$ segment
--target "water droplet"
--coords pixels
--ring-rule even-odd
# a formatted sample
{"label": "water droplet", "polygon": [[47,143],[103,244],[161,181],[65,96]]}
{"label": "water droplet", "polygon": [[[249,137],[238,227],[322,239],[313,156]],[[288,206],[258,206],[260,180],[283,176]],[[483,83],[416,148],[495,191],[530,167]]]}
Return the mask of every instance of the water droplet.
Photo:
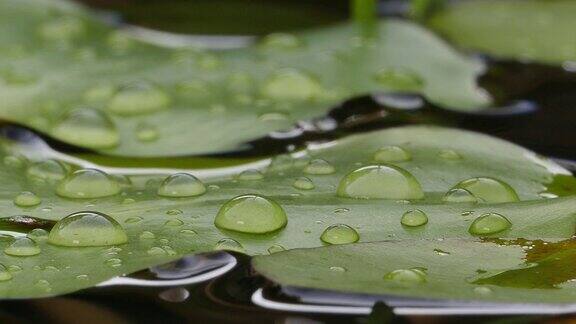
{"label": "water droplet", "polygon": [[136,126],[136,136],[139,141],[144,142],[153,142],[159,139],[159,132],[157,128],[153,125],[146,123],[141,123]]}
{"label": "water droplet", "polygon": [[190,229],[183,229],[179,232],[182,234],[189,235],[195,235],[199,234],[194,230]]}
{"label": "water droplet", "polygon": [[264,37],[260,42],[260,47],[267,49],[275,49],[282,50],[293,49],[298,48],[302,46],[302,42],[296,35],[287,33],[273,33]]}
{"label": "water droplet", "polygon": [[459,153],[454,150],[448,149],[444,149],[446,150],[441,150],[438,154],[439,157],[446,160],[455,161],[463,160],[463,157]]}
{"label": "water droplet", "polygon": [[244,247],[237,241],[233,239],[229,238],[223,238],[217,242],[214,248],[216,250],[227,250],[239,252],[244,252]]}
{"label": "water droplet", "polygon": [[291,168],[294,162],[293,158],[290,155],[286,154],[282,154],[277,156],[272,159],[268,168],[271,170],[276,171],[283,171],[288,169]]}
{"label": "water droplet", "polygon": [[287,217],[282,207],[272,200],[261,196],[248,194],[236,197],[225,203],[220,209],[215,219],[215,225],[219,228],[246,233],[259,234],[272,232],[283,228],[287,223]]}
{"label": "water droplet", "polygon": [[325,229],[320,238],[324,243],[331,244],[345,244],[357,242],[360,238],[358,233],[351,227],[347,225],[343,224],[336,224],[332,225]]}
{"label": "water droplet", "polygon": [[261,89],[262,96],[278,101],[303,101],[316,99],[322,95],[323,89],[319,81],[308,75],[297,70],[285,70],[274,73],[268,80],[267,79]]}
{"label": "water droplet", "polygon": [[418,75],[413,72],[403,69],[383,69],[375,74],[374,79],[378,83],[383,87],[390,90],[414,91],[419,90],[423,87],[424,83],[422,79]]}
{"label": "water droplet", "polygon": [[482,215],[474,220],[470,226],[468,230],[470,234],[475,235],[486,235],[498,233],[506,230],[510,228],[512,224],[507,218],[502,215],[495,213],[488,213]]}
{"label": "water droplet", "polygon": [[32,164],[27,170],[27,176],[33,179],[38,179],[43,180],[54,181],[61,180],[65,178],[67,173],[67,167],[62,163],[56,160],[50,159]]}
{"label": "water droplet", "polygon": [[89,276],[84,274],[80,274],[82,275],[77,275],[76,278],[78,280],[82,280],[82,281],[90,279],[89,278]]}
{"label": "water droplet", "polygon": [[412,158],[411,153],[401,147],[397,146],[387,146],[382,148],[375,152],[374,156],[374,160],[378,162],[402,162],[411,160]]}
{"label": "water droplet", "polygon": [[426,277],[427,277],[426,273],[422,270],[417,268],[413,268],[411,269],[400,269],[392,271],[388,273],[384,276],[384,279],[396,282],[403,284],[421,284],[426,282]]}
{"label": "water droplet", "polygon": [[306,190],[311,190],[315,188],[313,181],[306,177],[300,177],[293,182],[293,187],[297,189]]}
{"label": "water droplet", "polygon": [[205,185],[197,178],[190,174],[186,173],[177,173],[172,175],[171,175],[164,180],[163,181],[158,189],[157,194],[164,197],[174,197],[172,198],[189,197],[198,196],[204,194],[206,191]]}
{"label": "water droplet", "polygon": [[450,255],[450,253],[442,250],[440,249],[434,249],[435,254],[439,255],[440,256],[445,256]]}
{"label": "water droplet", "polygon": [[237,177],[238,180],[247,181],[260,180],[264,178],[264,176],[259,170],[253,169],[249,169],[241,172]]}
{"label": "water droplet", "polygon": [[472,193],[467,190],[460,188],[454,188],[450,190],[443,196],[442,200],[446,202],[458,203],[467,202],[471,202],[475,203],[479,201],[478,200]]}
{"label": "water droplet", "polygon": [[49,232],[44,229],[40,228],[36,228],[29,232],[26,236],[31,239],[35,241],[39,241],[42,240],[47,239]]}
{"label": "water droplet", "polygon": [[8,270],[5,265],[1,264],[0,265],[0,282],[3,282],[11,280],[13,276],[12,275]]}
{"label": "water droplet", "polygon": [[493,291],[490,287],[480,286],[478,287],[476,287],[473,289],[474,293],[475,293],[482,296],[487,296],[492,294],[493,292]]}
{"label": "water droplet", "polygon": [[20,207],[30,207],[35,206],[41,203],[41,199],[38,196],[31,192],[25,191],[26,192],[22,192],[15,197],[13,203],[14,201],[14,204]]}
{"label": "water droplet", "polygon": [[105,264],[111,267],[118,267],[122,266],[122,260],[117,258],[112,258],[105,261]]}
{"label": "water droplet", "polygon": [[61,182],[56,188],[56,192],[59,196],[67,198],[98,198],[110,196],[118,194],[121,190],[120,185],[110,176],[105,172],[95,169],[82,169],[74,172]]}
{"label": "water droplet", "polygon": [[464,189],[469,192],[481,202],[488,203],[499,203],[519,201],[519,197],[513,188],[505,182],[493,178],[485,177],[476,177],[478,178],[473,178],[462,181],[452,188],[455,189]]}
{"label": "water droplet", "polygon": [[138,82],[123,86],[118,91],[111,99],[107,107],[108,111],[118,115],[128,116],[152,113],[168,108],[168,107],[172,99],[162,90],[153,84],[146,82]]}
{"label": "water droplet", "polygon": [[427,215],[422,211],[417,209],[415,210],[408,211],[404,213],[401,219],[401,224],[405,226],[412,227],[416,227],[421,226],[427,224],[428,220],[428,219]]}
{"label": "water droplet", "polygon": [[278,244],[275,244],[271,246],[267,249],[267,252],[270,254],[272,254],[284,251],[286,250],[283,246]]}
{"label": "water droplet", "polygon": [[258,117],[259,120],[265,122],[280,121],[284,121],[288,119],[288,115],[286,113],[278,112],[267,112],[260,114]]}
{"label": "water droplet", "polygon": [[156,237],[155,234],[149,231],[143,231],[139,236],[139,238],[144,240],[153,239]]}
{"label": "water droplet", "polygon": [[8,255],[15,256],[32,256],[40,254],[41,250],[37,243],[33,240],[29,238],[25,237],[18,237],[9,245],[4,249],[4,253]]}
{"label": "water droplet", "polygon": [[166,214],[172,216],[179,215],[183,213],[182,210],[176,209],[173,209],[166,211]]}
{"label": "water droplet", "polygon": [[338,272],[342,273],[347,271],[347,269],[343,267],[337,266],[330,266],[329,269],[334,272]]}
{"label": "water droplet", "polygon": [[169,219],[171,220],[167,220],[164,224],[165,226],[169,226],[174,227],[181,226],[185,223],[182,220],[178,219]]}
{"label": "water droplet", "polygon": [[143,218],[141,217],[135,216],[137,217],[130,217],[125,220],[124,223],[130,224],[133,223],[137,223],[143,220]]}
{"label": "water droplet", "polygon": [[78,18],[70,16],[66,16],[64,17],[58,17],[45,23],[41,25],[38,32],[41,37],[48,41],[67,42],[75,39],[83,35],[85,31],[85,27],[83,21]]}
{"label": "water droplet", "polygon": [[422,199],[424,196],[421,186],[414,176],[407,171],[399,167],[391,165],[374,165],[360,168],[349,173],[340,182],[337,191],[337,195],[341,197],[359,198],[366,199]]}
{"label": "water droplet", "polygon": [[309,162],[304,168],[304,173],[314,175],[324,175],[331,174],[335,172],[335,168],[330,163],[325,160],[321,159],[314,159]]}
{"label": "water droplet", "polygon": [[128,241],[126,233],[118,222],[106,214],[90,211],[84,211],[71,214],[58,221],[49,234],[48,242],[55,245],[66,246],[105,246],[123,244]]}
{"label": "water droplet", "polygon": [[151,247],[151,248],[147,250],[147,254],[152,255],[161,255],[166,254],[166,252],[163,248],[159,247]]}
{"label": "water droplet", "polygon": [[349,212],[350,210],[349,208],[341,207],[339,208],[335,208],[333,212],[336,214],[340,214]]}
{"label": "water droplet", "polygon": [[79,108],[66,113],[62,117],[52,128],[49,132],[52,136],[65,142],[84,147],[96,149],[102,149],[114,147],[119,144],[120,138],[116,127],[110,118],[104,112],[89,108]]}

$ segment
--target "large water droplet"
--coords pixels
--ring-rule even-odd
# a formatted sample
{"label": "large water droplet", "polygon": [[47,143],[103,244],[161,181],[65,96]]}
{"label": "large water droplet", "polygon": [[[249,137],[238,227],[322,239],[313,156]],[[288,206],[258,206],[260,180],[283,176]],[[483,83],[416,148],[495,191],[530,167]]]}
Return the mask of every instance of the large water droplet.
{"label": "large water droplet", "polygon": [[469,192],[481,202],[488,203],[499,203],[519,201],[519,197],[513,188],[505,182],[493,178],[485,177],[476,177],[478,178],[473,178],[462,181],[451,189],[463,189]]}
{"label": "large water droplet", "polygon": [[186,173],[178,173],[171,175],[164,180],[163,181],[158,189],[157,194],[164,197],[172,197],[176,198],[185,197],[190,197],[202,195],[206,192],[206,188],[204,184],[197,178],[190,174]]}
{"label": "large water droplet", "polygon": [[96,169],[82,169],[74,172],[59,184],[56,189],[56,193],[60,196],[68,198],[98,198],[110,196],[118,194],[121,190],[120,185],[110,176],[104,172]]}
{"label": "large water droplet", "polygon": [[215,219],[215,224],[218,228],[247,233],[259,234],[272,232],[280,229],[287,225],[287,217],[281,206],[275,202],[267,198],[256,195],[243,195],[234,198],[225,203],[220,209]]}
{"label": "large water droplet", "polygon": [[31,256],[38,255],[41,251],[41,250],[37,243],[33,240],[29,238],[24,237],[17,238],[9,245],[4,249],[4,253],[8,255],[15,256]]}
{"label": "large water droplet", "polygon": [[384,277],[385,280],[393,281],[398,283],[405,284],[420,284],[426,282],[426,277],[427,277],[426,273],[422,270],[417,268],[413,268],[411,269],[400,269],[389,272]]}
{"label": "large water droplet", "polygon": [[401,162],[411,160],[412,156],[409,152],[401,147],[397,146],[387,146],[382,148],[375,152],[374,156],[374,160],[378,162]]}
{"label": "large water droplet", "polygon": [[462,202],[478,202],[478,200],[473,194],[466,190],[461,188],[453,188],[455,189],[451,189],[443,196],[442,201],[457,203]]}
{"label": "large water droplet", "polygon": [[233,239],[229,238],[223,238],[217,242],[214,248],[216,250],[226,250],[240,252],[244,252],[244,247],[237,241]]}
{"label": "large water droplet", "polygon": [[337,195],[341,197],[359,198],[366,199],[420,199],[425,196],[420,185],[414,176],[407,171],[399,167],[391,165],[374,165],[360,168],[349,173],[340,182],[337,191]]}
{"label": "large water droplet", "polygon": [[502,215],[495,213],[487,213],[475,219],[469,228],[469,233],[473,235],[488,235],[498,233],[506,230],[511,228],[512,224],[507,218]]}
{"label": "large water droplet", "polygon": [[107,107],[110,112],[120,115],[127,116],[145,114],[156,112],[167,108],[171,101],[170,97],[162,90],[153,84],[145,82],[139,82],[137,83],[129,84],[122,87],[119,90],[111,99]]}
{"label": "large water droplet", "polygon": [[422,79],[416,74],[410,71],[402,69],[384,69],[375,74],[374,78],[380,85],[387,89],[394,90],[411,91],[415,91],[421,89],[424,83]]}
{"label": "large water droplet", "polygon": [[71,111],[65,114],[53,127],[50,132],[52,136],[65,142],[84,147],[98,149],[109,148],[117,146],[120,140],[118,132],[114,124],[109,117],[102,112],[91,108],[79,108]]}
{"label": "large water droplet", "polygon": [[66,246],[105,246],[123,244],[128,241],[126,233],[118,222],[106,214],[90,211],[84,211],[71,214],[58,221],[49,234],[48,242],[55,245]]}
{"label": "large water droplet", "polygon": [[293,186],[294,188],[304,190],[311,190],[315,188],[313,181],[306,177],[300,177],[294,181]]}
{"label": "large water droplet", "polygon": [[41,199],[38,196],[31,192],[26,191],[17,195],[14,199],[14,204],[20,207],[30,207],[35,206],[41,203]]}
{"label": "large water droplet", "polygon": [[335,172],[335,168],[330,163],[325,160],[321,159],[314,159],[309,162],[304,168],[304,173],[314,175],[322,175],[331,174]]}
{"label": "large water droplet", "polygon": [[52,181],[61,180],[65,178],[68,171],[65,165],[56,160],[50,159],[42,161],[32,164],[26,171],[28,177],[35,179],[47,180]]}
{"label": "large water droplet", "polygon": [[263,96],[274,100],[283,101],[303,101],[315,99],[322,95],[323,89],[320,83],[312,77],[304,73],[297,70],[286,70],[274,73],[262,86],[261,91]]}
{"label": "large water droplet", "polygon": [[408,211],[404,213],[401,219],[401,224],[405,226],[412,227],[416,227],[424,225],[428,222],[428,218],[427,215],[422,211],[417,209],[415,210]]}
{"label": "large water droplet", "polygon": [[331,244],[347,244],[357,242],[360,238],[358,233],[351,227],[347,225],[343,224],[336,224],[332,225],[325,229],[320,238],[324,243]]}

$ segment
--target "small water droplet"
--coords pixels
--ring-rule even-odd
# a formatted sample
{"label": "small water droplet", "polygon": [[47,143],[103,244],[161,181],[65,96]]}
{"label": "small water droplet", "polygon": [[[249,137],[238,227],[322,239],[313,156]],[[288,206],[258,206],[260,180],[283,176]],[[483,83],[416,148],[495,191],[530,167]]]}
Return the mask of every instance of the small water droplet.
{"label": "small water droplet", "polygon": [[295,70],[290,69],[276,72],[265,81],[261,89],[262,96],[278,101],[305,101],[314,99],[320,97],[323,93],[323,89],[319,81],[305,73]]}
{"label": "small water droplet", "polygon": [[144,240],[153,239],[156,237],[155,234],[149,231],[143,231],[139,236],[139,238]]}
{"label": "small water droplet", "polygon": [[437,248],[432,251],[436,252],[434,253],[440,256],[445,256],[450,255],[450,253]]}
{"label": "small water droplet", "polygon": [[14,204],[20,207],[30,207],[35,206],[41,203],[41,199],[36,195],[32,192],[24,191],[17,195],[13,200]]}
{"label": "small water droplet", "polygon": [[85,274],[80,274],[82,275],[77,275],[76,278],[77,280],[81,280],[84,281],[89,279],[89,276]]}
{"label": "small water droplet", "polygon": [[157,193],[159,196],[177,198],[198,196],[204,194],[206,191],[205,185],[197,178],[190,174],[186,173],[177,173],[168,177],[163,181],[158,189]]}
{"label": "small water droplet", "polygon": [[55,181],[64,179],[66,177],[68,170],[64,164],[56,160],[50,159],[42,161],[32,164],[26,171],[28,177],[32,179],[37,179],[51,181]]}
{"label": "small water droplet", "polygon": [[325,229],[320,238],[324,243],[331,244],[345,244],[357,242],[360,238],[358,233],[351,227],[347,225],[343,224],[336,224],[332,225]]}
{"label": "small water droplet", "polygon": [[35,241],[38,241],[47,239],[48,237],[49,232],[44,229],[40,228],[36,228],[36,229],[31,230],[26,236],[31,239]]}
{"label": "small water droplet", "polygon": [[472,193],[465,189],[459,188],[452,188],[454,189],[450,189],[443,197],[442,200],[446,202],[458,203],[469,202],[474,203],[478,202],[478,200]]}
{"label": "small water droplet", "polygon": [[476,287],[473,289],[474,293],[475,293],[482,296],[487,296],[492,294],[493,292],[493,291],[490,287],[480,286],[478,287]]}
{"label": "small water droplet", "polygon": [[482,215],[474,220],[469,228],[469,233],[473,235],[488,235],[498,233],[506,230],[511,228],[512,224],[507,218],[502,215],[495,213],[488,213]]}
{"label": "small water droplet", "polygon": [[182,234],[189,235],[195,235],[199,234],[194,230],[190,229],[183,229],[179,232]]}
{"label": "small water droplet", "polygon": [[90,108],[79,108],[65,113],[57,123],[51,128],[50,133],[52,136],[65,142],[84,147],[98,149],[112,148],[118,145],[120,140],[119,134],[112,120],[103,112]]}
{"label": "small water droplet", "polygon": [[137,139],[141,142],[152,142],[157,141],[160,136],[158,129],[153,125],[146,123],[139,123],[136,127],[135,131]]}
{"label": "small water droplet", "polygon": [[152,255],[161,255],[166,254],[166,252],[163,248],[159,247],[151,247],[151,248],[147,250],[147,254]]}
{"label": "small water droplet", "polygon": [[275,244],[271,246],[267,249],[267,252],[270,254],[272,254],[284,251],[286,250],[283,246],[278,244]]}
{"label": "small water droplet", "polygon": [[286,226],[287,222],[287,217],[282,207],[272,200],[258,195],[243,195],[234,198],[225,203],[219,210],[214,222],[217,227],[223,229],[246,233],[259,234],[272,232],[280,229]]}
{"label": "small water droplet", "polygon": [[347,269],[343,267],[337,266],[330,266],[329,269],[334,272],[337,272],[342,273],[347,271]]}
{"label": "small water droplet", "polygon": [[422,211],[417,209],[413,210],[411,210],[404,213],[401,219],[401,224],[405,226],[412,227],[416,227],[424,225],[428,223],[428,218],[426,214]]}
{"label": "small water droplet", "polygon": [[107,260],[106,259],[105,263],[107,266],[114,267],[118,267],[122,266],[122,260],[118,258],[112,258]]}
{"label": "small water droplet", "polygon": [[420,269],[416,268],[410,269],[400,269],[389,272],[384,277],[385,280],[393,281],[398,283],[411,285],[414,284],[421,284],[426,282],[426,276],[427,278],[426,272]]}
{"label": "small water droplet", "polygon": [[137,223],[143,220],[143,218],[141,217],[135,216],[137,217],[130,217],[125,220],[124,223],[130,224],[135,223]]}
{"label": "small water droplet", "polygon": [[269,166],[269,170],[278,171],[283,171],[288,169],[292,167],[294,162],[293,158],[290,155],[286,154],[282,154],[277,156],[272,159]]}
{"label": "small water droplet", "polygon": [[164,225],[167,226],[174,227],[181,226],[185,223],[182,220],[178,219],[170,219],[165,222]]}
{"label": "small water droplet", "polygon": [[382,148],[375,152],[374,156],[374,160],[378,162],[401,162],[408,161],[412,159],[411,153],[401,147],[397,146],[387,146]]}
{"label": "small water droplet", "polygon": [[121,190],[121,188],[115,180],[105,172],[95,169],[81,169],[74,172],[61,182],[56,188],[56,192],[59,196],[67,198],[98,198],[110,196],[118,194]]}
{"label": "small water droplet", "polygon": [[183,213],[182,210],[176,209],[173,209],[166,211],[166,214],[172,216],[179,215]]}
{"label": "small water droplet", "polygon": [[239,252],[244,252],[244,247],[237,241],[233,239],[229,238],[223,238],[217,242],[214,248],[216,250],[227,250]]}
{"label": "small water droplet", "polygon": [[104,246],[124,244],[128,241],[126,233],[118,222],[106,214],[90,211],[84,211],[71,214],[58,221],[50,232],[48,240],[50,244],[62,246]]}
{"label": "small water droplet", "polygon": [[135,200],[131,198],[125,198],[122,202],[122,204],[131,204],[135,202]]}
{"label": "small water droplet", "polygon": [[451,189],[463,189],[469,192],[481,202],[486,203],[499,203],[519,201],[519,197],[513,188],[505,182],[493,178],[485,177],[477,177],[462,181]]}
{"label": "small water droplet", "polygon": [[340,182],[337,191],[337,196],[344,197],[366,199],[422,199],[424,196],[421,186],[414,176],[407,171],[399,167],[391,165],[374,165],[360,168],[349,173]]}
{"label": "small water droplet", "polygon": [[443,149],[445,150],[441,150],[438,154],[439,157],[445,160],[454,161],[458,161],[463,160],[463,157],[459,153],[454,150],[448,149]]}
{"label": "small water droplet", "polygon": [[374,76],[375,81],[383,87],[389,90],[414,91],[419,90],[423,87],[424,83],[420,76],[411,71],[404,69],[400,69],[384,69],[376,73]]}
{"label": "small water droplet", "polygon": [[108,111],[121,116],[128,116],[153,113],[167,108],[171,102],[171,98],[162,90],[158,87],[148,82],[138,82],[122,86],[110,100],[107,107]]}
{"label": "small water droplet", "polygon": [[304,173],[314,175],[324,175],[331,174],[335,172],[335,168],[330,163],[325,160],[321,159],[314,159],[309,162],[304,168]]}
{"label": "small water droplet", "polygon": [[3,282],[11,280],[12,278],[13,277],[11,272],[7,269],[5,265],[1,264],[0,265],[0,282]]}
{"label": "small water droplet", "polygon": [[15,256],[32,256],[40,254],[41,250],[37,243],[33,240],[29,238],[25,237],[18,237],[9,245],[4,249],[4,253],[8,255]]}
{"label": "small water droplet", "polygon": [[298,177],[293,183],[293,187],[297,189],[304,190],[311,190],[315,188],[313,181],[306,177]]}
{"label": "small water droplet", "polygon": [[253,169],[249,169],[241,172],[237,177],[238,180],[247,181],[249,181],[260,180],[264,178],[264,176],[259,170]]}
{"label": "small water droplet", "polygon": [[341,207],[339,208],[335,208],[333,212],[336,214],[340,214],[349,212],[350,210],[349,208]]}

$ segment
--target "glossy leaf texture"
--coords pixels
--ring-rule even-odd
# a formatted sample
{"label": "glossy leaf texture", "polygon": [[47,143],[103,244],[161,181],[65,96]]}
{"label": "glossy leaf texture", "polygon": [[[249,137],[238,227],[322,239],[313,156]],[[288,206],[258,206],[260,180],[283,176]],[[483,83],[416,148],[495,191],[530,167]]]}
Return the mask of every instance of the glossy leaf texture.
{"label": "glossy leaf texture", "polygon": [[378,22],[376,37],[367,39],[360,37],[357,26],[347,23],[295,34],[272,34],[245,48],[216,51],[199,48],[170,48],[152,44],[123,30],[110,27],[97,19],[88,11],[69,2],[56,0],[7,0],[0,3],[0,94],[0,118],[27,126],[67,143],[108,154],[135,157],[196,155],[244,150],[249,142],[266,136],[271,132],[289,129],[301,121],[323,116],[331,109],[348,99],[387,90],[419,92],[433,102],[452,109],[477,110],[489,104],[490,98],[477,88],[476,78],[484,68],[481,62],[462,55],[426,29],[405,20],[389,19]]}

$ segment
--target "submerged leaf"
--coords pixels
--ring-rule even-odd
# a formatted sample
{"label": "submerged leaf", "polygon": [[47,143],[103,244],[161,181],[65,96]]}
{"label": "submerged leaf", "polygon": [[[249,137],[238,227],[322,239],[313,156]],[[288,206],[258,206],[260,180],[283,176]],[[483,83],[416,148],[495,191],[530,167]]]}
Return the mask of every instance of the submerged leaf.
{"label": "submerged leaf", "polygon": [[[485,135],[452,129],[428,127],[401,127],[354,136],[286,156],[282,154],[271,161],[262,161],[234,167],[188,171],[198,178],[179,175],[171,178],[167,169],[101,167],[56,153],[39,144],[9,144],[0,154],[0,177],[3,181],[0,192],[0,206],[5,221],[0,222],[0,233],[23,237],[37,222],[43,229],[50,229],[52,222],[27,221],[26,226],[13,226],[10,216],[25,215],[58,222],[49,237],[37,230],[29,235],[37,241],[40,252],[37,256],[22,257],[2,255],[0,261],[6,267],[15,266],[22,269],[0,285],[0,297],[6,298],[42,296],[65,293],[84,288],[118,275],[135,271],[191,253],[198,253],[219,249],[229,249],[253,255],[272,253],[295,248],[318,247],[328,244],[404,239],[472,238],[468,228],[477,217],[489,213],[503,214],[513,225],[496,235],[509,238],[568,238],[574,234],[576,201],[572,198],[543,199],[540,194],[558,173],[566,177],[567,171],[515,145]],[[18,155],[27,154],[30,159],[57,157],[77,165],[50,163],[62,167],[61,171],[69,174],[79,167],[99,168],[110,174],[105,182],[114,181],[121,193],[84,199],[74,195],[59,196],[58,183],[67,183],[69,179],[42,177],[49,169],[37,168],[38,164]],[[373,165],[387,166],[375,160],[382,148],[397,145],[410,153],[412,158],[361,176],[347,176],[351,171]],[[424,195],[386,198],[390,191],[382,188],[403,183],[405,174],[410,174]],[[520,202],[503,203],[484,192],[502,184],[494,181],[469,182],[480,177],[497,179],[515,193]],[[444,194],[467,178],[467,190],[480,198],[473,202],[455,203],[443,201]],[[362,194],[375,190],[380,194],[369,199],[342,197],[337,194],[339,184],[363,182]],[[27,190],[42,199],[40,204],[28,208],[15,205],[12,198]],[[78,178],[72,191],[87,192],[95,185],[101,189],[102,173],[96,178]],[[403,215],[416,209],[426,214],[427,222],[408,222],[410,226],[403,225]],[[446,160],[438,154],[447,148],[459,153],[460,160]],[[247,169],[253,174],[256,167],[262,176],[247,179],[237,175]],[[302,188],[293,184],[304,176],[315,186]],[[192,193],[184,196],[164,196],[165,192]],[[0,240],[0,248],[7,248],[12,240]],[[102,213],[80,213],[62,220],[67,215],[87,211]],[[197,191],[201,180],[206,192]],[[37,172],[30,175],[26,168],[35,168]],[[171,190],[158,190],[163,186],[172,186]],[[96,232],[107,237],[91,237]],[[358,191],[353,185],[347,193]],[[95,232],[85,226],[96,226]],[[83,280],[70,280],[79,276]]]}
{"label": "submerged leaf", "polygon": [[419,26],[406,21],[391,19],[378,23],[379,38],[366,40],[359,37],[355,26],[346,24],[295,34],[274,34],[264,38],[260,43],[247,48],[214,52],[191,48],[171,49],[145,43],[95,20],[85,10],[67,2],[55,0],[7,0],[0,3],[0,76],[1,118],[26,125],[67,143],[115,155],[134,156],[170,156],[213,153],[245,149],[247,143],[273,132],[288,129],[300,121],[325,115],[329,109],[350,98],[385,90],[407,90],[420,92],[436,103],[456,109],[469,110],[479,109],[490,101],[477,89],[476,78],[483,68],[481,63],[458,54],[439,39]]}
{"label": "submerged leaf", "polygon": [[474,0],[450,3],[439,10],[429,19],[428,24],[458,46],[487,53],[499,58],[529,60],[540,62],[558,64],[576,60],[576,40],[572,32],[575,26],[574,19],[576,12],[576,2],[569,0]]}

